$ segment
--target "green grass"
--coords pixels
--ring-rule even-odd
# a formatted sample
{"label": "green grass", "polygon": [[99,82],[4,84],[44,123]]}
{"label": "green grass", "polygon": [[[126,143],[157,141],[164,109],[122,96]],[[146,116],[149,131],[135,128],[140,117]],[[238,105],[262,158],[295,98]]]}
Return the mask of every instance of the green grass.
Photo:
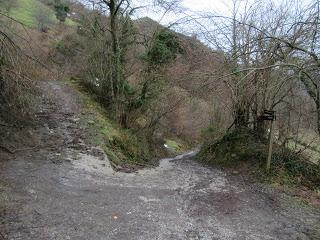
{"label": "green grass", "polygon": [[165,144],[169,147],[168,148],[172,150],[177,153],[181,153],[185,151],[183,144],[179,143],[176,141],[171,139],[167,139]]}
{"label": "green grass", "polygon": [[[10,16],[13,18],[29,27],[36,27],[38,26],[38,22],[36,18],[37,14],[40,12],[46,16],[47,16],[47,21],[51,24],[57,24],[58,20],[56,19],[54,11],[50,8],[37,0],[17,0],[17,4],[14,8],[10,10]],[[72,26],[77,24],[70,19],[66,19],[65,25]]]}
{"label": "green grass", "polygon": [[78,23],[75,22],[69,18],[67,18],[64,24],[68,26],[78,26]]}
{"label": "green grass", "polygon": [[10,15],[15,19],[30,27],[36,27],[37,25],[36,15],[38,11],[43,11],[47,14],[48,14],[49,18],[53,23],[57,23],[54,13],[52,10],[40,2],[36,0],[18,0],[17,2],[17,6],[10,11]]}

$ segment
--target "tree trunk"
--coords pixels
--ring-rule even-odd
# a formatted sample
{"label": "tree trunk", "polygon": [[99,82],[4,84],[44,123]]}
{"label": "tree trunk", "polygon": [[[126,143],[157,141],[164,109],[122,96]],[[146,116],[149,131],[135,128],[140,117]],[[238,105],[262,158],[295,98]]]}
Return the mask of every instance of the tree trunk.
{"label": "tree trunk", "polygon": [[261,116],[259,118],[258,116],[257,125],[257,135],[260,139],[264,139],[266,136],[266,124],[264,120],[263,120]]}
{"label": "tree trunk", "polygon": [[234,117],[235,127],[238,128],[248,127],[248,110],[245,106],[244,104],[238,103],[237,103],[235,107]]}
{"label": "tree trunk", "polygon": [[[317,127],[318,135],[320,135],[320,94],[318,94],[318,100],[316,102],[316,106],[317,122]],[[318,91],[319,93],[320,91],[320,90]]]}
{"label": "tree trunk", "polygon": [[117,5],[115,0],[111,0],[109,5],[110,15],[110,23],[112,51],[112,80],[111,78],[113,88],[112,92],[113,92],[115,100],[113,104],[115,104],[115,115],[118,121],[122,126],[122,124],[126,125],[126,117],[124,111],[124,86],[122,74],[121,51],[119,40],[119,28],[118,24],[119,18],[118,13],[120,6]]}
{"label": "tree trunk", "polygon": [[115,83],[113,84],[116,96],[117,98],[120,94],[120,73],[121,63],[120,58],[121,58],[119,42],[118,36],[118,32],[117,19],[118,21],[117,11],[115,3],[115,1],[110,1],[110,7],[109,5],[110,11],[110,26],[111,30],[112,46],[112,62],[113,66],[112,67],[112,81]]}

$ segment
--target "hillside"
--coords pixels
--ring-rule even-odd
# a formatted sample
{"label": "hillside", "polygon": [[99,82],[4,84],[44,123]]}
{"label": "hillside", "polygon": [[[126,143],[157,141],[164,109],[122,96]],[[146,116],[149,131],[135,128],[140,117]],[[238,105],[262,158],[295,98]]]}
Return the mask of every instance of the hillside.
{"label": "hillside", "polygon": [[[169,127],[171,131],[185,139],[199,139],[201,131],[209,125],[211,120],[215,117],[215,108],[220,105],[219,94],[207,93],[199,87],[206,82],[212,82],[219,86],[219,80],[213,79],[207,79],[201,76],[204,74],[214,72],[220,68],[224,61],[224,55],[215,51],[204,45],[201,41],[194,37],[187,36],[180,33],[173,32],[178,38],[181,45],[184,50],[183,53],[178,55],[176,60],[166,68],[165,76],[168,81],[168,89],[163,94],[162,101],[166,102],[169,107],[173,103],[180,101],[184,99],[183,103],[177,105],[174,111],[168,114],[163,120],[163,124]],[[147,39],[151,39],[155,32],[164,27],[149,18],[142,18],[135,22],[136,26],[139,30],[139,35],[147,36]],[[137,55],[142,53],[144,49],[140,49]]]}
{"label": "hillside", "polygon": [[[10,9],[9,11],[9,15],[13,18],[29,27],[30,27],[34,28],[39,26],[39,21],[43,21],[45,25],[46,24],[50,25],[57,24],[58,20],[56,19],[54,10],[48,6],[44,4],[39,0],[16,0],[16,1]],[[77,24],[68,18],[67,17],[65,24],[68,26],[72,26]]]}
{"label": "hillside", "polygon": [[[157,108],[154,110],[158,112],[167,112],[161,120],[161,124],[160,134],[164,136],[168,135],[177,136],[192,144],[197,143],[200,139],[201,130],[207,127],[214,116],[215,111],[218,111],[220,104],[219,95],[215,95],[211,93],[205,93],[205,90],[200,88],[203,83],[209,81],[219,83],[214,79],[208,79],[201,77],[202,74],[211,72],[219,69],[224,60],[223,54],[214,51],[195,38],[178,33],[171,31],[178,39],[180,44],[184,50],[183,53],[177,55],[175,61],[167,65],[161,74],[163,74],[163,78],[167,85],[161,91],[157,100]],[[126,67],[129,83],[138,89],[141,85],[145,63],[142,57],[146,52],[152,41],[156,33],[165,28],[158,23],[147,17],[132,21],[137,32],[137,44],[129,48],[126,59]],[[88,51],[84,47],[85,45],[77,33],[71,33],[59,43],[59,49],[53,53],[59,63],[70,71],[69,76],[78,76],[82,63],[78,62],[81,58],[81,52],[92,51],[88,44]],[[223,94],[218,87],[216,89],[219,94]]]}

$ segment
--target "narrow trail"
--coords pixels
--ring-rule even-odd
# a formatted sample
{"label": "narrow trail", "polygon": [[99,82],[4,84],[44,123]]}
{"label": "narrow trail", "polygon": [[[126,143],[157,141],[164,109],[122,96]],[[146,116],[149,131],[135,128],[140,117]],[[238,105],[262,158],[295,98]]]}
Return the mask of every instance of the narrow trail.
{"label": "narrow trail", "polygon": [[246,183],[238,176],[233,176],[219,170],[205,167],[192,160],[193,152],[173,158],[161,160],[158,168],[141,170],[136,173],[125,174],[113,171],[106,157],[99,148],[84,143],[81,129],[78,123],[81,116],[81,108],[77,100],[77,93],[58,82],[44,82],[41,86],[44,92],[41,107],[37,116],[39,125],[34,131],[42,138],[39,148],[16,153],[14,159],[7,161],[0,161],[1,193],[1,200],[5,205],[5,209],[0,216],[0,239],[25,240],[69,240],[176,240],[191,239],[195,240],[232,239],[236,240],[307,239],[319,239],[320,211],[309,207],[305,207],[288,196]]}

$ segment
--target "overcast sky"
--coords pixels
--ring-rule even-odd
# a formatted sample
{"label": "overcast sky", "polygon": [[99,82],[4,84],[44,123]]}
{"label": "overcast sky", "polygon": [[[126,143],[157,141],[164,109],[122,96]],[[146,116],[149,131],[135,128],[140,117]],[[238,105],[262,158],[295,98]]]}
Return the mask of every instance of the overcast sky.
{"label": "overcast sky", "polygon": [[[132,0],[133,6],[138,7],[144,6],[138,9],[135,13],[134,18],[139,18],[148,16],[161,24],[166,26],[170,25],[179,21],[180,25],[174,25],[174,29],[188,35],[198,35],[201,30],[199,28],[199,24],[194,24],[192,25],[191,21],[186,21],[184,20],[190,16],[197,17],[204,15],[198,12],[208,12],[215,15],[231,16],[233,5],[233,0],[182,0],[178,8],[174,7],[172,11],[164,13],[165,12],[164,8],[160,8],[153,5],[154,0]],[[305,4],[313,0],[264,0],[266,1],[271,1],[276,4],[284,3],[284,2],[289,4],[293,7],[295,4],[293,3]],[[255,3],[260,4],[263,0],[238,0],[237,3],[240,4],[238,9],[241,13],[241,11],[247,3],[247,7]],[[206,22],[205,18],[198,18],[197,21],[207,29],[208,22]],[[165,2],[169,2],[172,0],[161,0]],[[85,0],[77,0],[83,2],[87,0]]]}
{"label": "overcast sky", "polygon": [[216,11],[222,13],[227,12],[229,8],[231,1],[232,0],[183,0],[183,6],[187,8],[192,9],[196,11]]}
{"label": "overcast sky", "polygon": [[[226,15],[228,14],[230,9],[230,5],[232,2],[232,0],[182,0],[181,5],[183,8],[191,10],[195,12],[216,12],[221,14]],[[139,10],[139,16],[147,16],[153,18],[153,19],[158,21],[161,19],[162,24],[163,23],[167,23],[171,20],[178,17],[178,18],[182,16],[175,16],[175,14],[174,13],[166,14],[165,18],[161,18],[163,17],[163,12],[159,11],[159,9],[153,9],[152,7],[148,7],[143,10]],[[141,0],[134,0],[136,6],[141,6]],[[146,5],[151,2],[153,1],[151,0],[145,0]]]}
{"label": "overcast sky", "polygon": [[[181,0],[181,6],[187,9],[197,12],[214,12],[220,15],[231,15],[232,4],[233,0]],[[162,16],[162,12],[157,10],[153,11],[152,7],[147,10],[140,11],[140,15],[148,16],[158,21]],[[301,4],[305,4],[313,0],[269,0],[277,4],[283,2],[294,5],[294,2],[297,2]],[[144,3],[150,3],[154,0],[133,0],[136,6],[140,6]],[[250,5],[255,2],[259,2],[259,0],[238,0],[238,2],[242,2],[241,6],[244,6],[246,2]],[[168,21],[166,21],[174,18],[174,14],[172,13],[165,16],[167,17],[160,22],[164,23]]]}
{"label": "overcast sky", "polygon": [[[198,34],[199,29],[197,24],[193,24],[185,19],[189,16],[194,16],[192,17],[200,16],[198,12],[207,12],[211,13],[215,15],[219,15],[230,16],[231,14],[232,4],[233,0],[181,0],[181,3],[178,8],[174,7],[171,12],[167,12],[162,8],[158,8],[153,5],[154,0],[133,0],[134,6],[146,6],[136,11],[135,17],[139,18],[147,16],[153,19],[163,25],[167,26],[173,23],[180,22],[180,24],[173,26],[173,29],[179,32],[183,32],[184,34],[191,35]],[[247,2],[250,4],[256,0],[244,0],[242,2]],[[198,19],[199,22],[203,23],[203,20]],[[181,24],[181,22],[187,22],[187,24]]]}

